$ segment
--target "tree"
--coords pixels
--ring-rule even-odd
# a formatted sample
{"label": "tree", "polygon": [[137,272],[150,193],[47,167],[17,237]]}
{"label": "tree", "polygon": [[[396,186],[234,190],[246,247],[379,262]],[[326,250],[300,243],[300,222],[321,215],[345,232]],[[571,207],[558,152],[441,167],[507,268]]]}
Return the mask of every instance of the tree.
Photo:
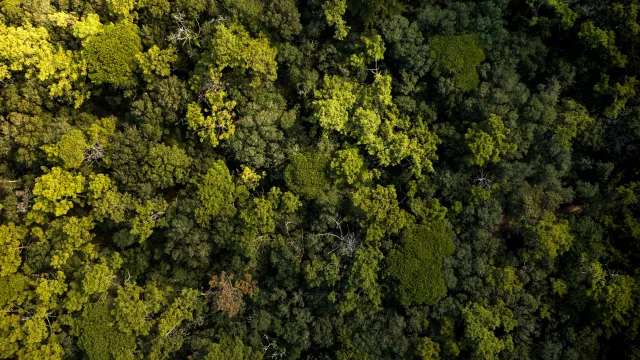
{"label": "tree", "polygon": [[142,49],[141,40],[138,34],[139,31],[136,25],[126,21],[123,21],[116,24],[105,25],[101,33],[86,38],[83,42],[83,56],[87,63],[87,68],[88,74],[92,82],[96,84],[110,84],[119,88],[125,88],[130,87],[136,84],[135,72],[137,64],[136,57]]}
{"label": "tree", "polygon": [[[49,34],[45,27],[33,27],[28,21],[24,27],[16,27],[0,24],[0,61],[4,62],[0,66],[0,80],[10,79],[12,72],[24,72],[27,78],[34,78],[48,85],[50,96],[60,97],[67,96],[73,100],[75,107],[79,107],[88,95],[83,88],[80,75],[86,71],[84,65],[72,51],[54,47],[49,41]],[[73,85],[77,85],[79,89],[74,90]]]}
{"label": "tree", "polygon": [[90,147],[86,140],[84,133],[80,130],[74,129],[63,135],[60,141],[52,145],[46,145],[42,147],[49,157],[61,159],[65,169],[72,169],[80,167],[85,159],[85,153]]}
{"label": "tree", "polygon": [[253,350],[250,346],[244,344],[239,337],[232,337],[223,333],[218,342],[209,345],[207,354],[205,360],[225,359],[242,360],[259,360],[263,358],[262,354]]}
{"label": "tree", "polygon": [[22,261],[20,254],[24,239],[27,234],[27,229],[9,222],[9,225],[0,225],[0,277],[11,275],[17,271]]}
{"label": "tree", "polygon": [[348,273],[348,281],[343,300],[339,303],[339,311],[342,315],[355,311],[357,316],[361,318],[375,313],[381,310],[381,290],[378,281],[378,264],[383,258],[383,254],[378,248],[370,246],[364,246],[356,250],[354,262]]}
{"label": "tree", "polygon": [[601,48],[607,51],[612,60],[613,64],[618,67],[625,67],[628,58],[619,51],[615,44],[615,33],[611,30],[604,30],[599,28],[591,21],[585,21],[581,26],[578,35],[579,37],[584,39],[592,48]]}
{"label": "tree", "polygon": [[85,305],[82,315],[74,324],[73,331],[78,337],[78,347],[89,357],[93,359],[135,359],[134,352],[136,349],[136,343],[135,338],[119,330],[115,324],[115,320],[110,311],[111,301],[108,297],[98,302]]}
{"label": "tree", "polygon": [[196,308],[197,304],[198,291],[191,289],[183,289],[178,297],[176,297],[166,310],[160,317],[158,321],[158,330],[161,337],[168,337],[171,333],[175,331],[177,327],[181,325],[183,321],[193,320],[193,312]]}
{"label": "tree", "polygon": [[336,183],[345,183],[351,185],[356,185],[361,183],[365,183],[372,180],[372,175],[365,166],[364,160],[356,148],[348,148],[346,149],[337,151],[334,158],[331,161],[331,166],[336,178]]}
{"label": "tree", "polygon": [[37,178],[33,191],[35,196],[33,210],[45,213],[52,213],[56,216],[61,216],[67,213],[73,206],[73,202],[84,189],[85,179],[80,175],[75,175],[58,167],[53,167],[51,171]]}
{"label": "tree", "polygon": [[464,92],[468,91],[477,87],[479,83],[479,77],[476,68],[486,59],[479,38],[473,34],[466,34],[447,37],[439,35],[429,38],[430,55],[435,61],[432,73],[434,77],[438,78],[442,76],[452,76],[455,87]]}
{"label": "tree", "polygon": [[475,123],[467,131],[464,138],[469,141],[467,144],[472,153],[470,160],[470,164],[482,166],[486,163],[491,162],[499,162],[501,157],[512,152],[516,151],[518,145],[506,142],[507,135],[511,132],[505,126],[500,117],[492,113],[487,120],[479,124]]}
{"label": "tree", "polygon": [[154,313],[159,312],[162,306],[166,304],[165,294],[153,284],[148,284],[144,288],[136,285],[129,281],[117,289],[117,296],[114,300],[114,307],[112,314],[116,321],[119,329],[122,333],[138,336],[144,336],[148,335],[155,322],[150,320]]}
{"label": "tree", "polygon": [[533,249],[531,250],[532,258],[536,260],[541,260],[545,259],[552,260],[567,251],[573,243],[573,237],[570,233],[569,224],[568,220],[557,220],[555,215],[550,212],[545,212],[541,219],[534,225],[527,226],[527,229],[532,233]]}
{"label": "tree", "polygon": [[166,77],[170,75],[171,71],[171,64],[177,61],[178,57],[175,53],[175,49],[171,46],[164,50],[160,50],[159,46],[153,45],[147,52],[136,54],[136,58],[143,73],[143,78],[149,83],[153,81],[155,76]]}
{"label": "tree", "polygon": [[420,357],[423,360],[440,360],[440,345],[436,342],[427,337],[423,337],[425,338],[420,339],[418,344],[416,348],[416,355]]}
{"label": "tree", "polygon": [[411,216],[403,210],[399,208],[396,194],[395,187],[391,185],[386,187],[377,184],[375,188],[365,187],[359,188],[352,196],[353,204],[362,212],[364,219],[361,221],[361,225],[366,228],[366,235],[367,241],[377,242],[383,238],[397,233],[405,227],[411,221]]}
{"label": "tree", "polygon": [[219,144],[219,140],[225,140],[232,136],[235,132],[235,125],[232,120],[234,116],[232,111],[236,104],[234,101],[225,101],[226,93],[220,89],[219,91],[206,93],[205,98],[210,108],[211,115],[204,116],[198,103],[190,103],[187,108],[186,118],[187,124],[189,129],[195,131],[201,139],[201,142],[208,138],[212,146],[215,147]]}
{"label": "tree", "polygon": [[252,76],[251,86],[258,86],[264,81],[274,81],[277,77],[276,49],[270,46],[270,42],[266,37],[253,39],[243,26],[239,24],[233,23],[228,25],[222,24],[217,25],[215,33],[208,48],[208,52],[200,60],[196,67],[196,74],[191,80],[193,90],[198,92],[203,84],[219,85],[223,71],[227,68],[239,69],[245,71],[250,69]]}
{"label": "tree", "polygon": [[403,305],[418,304],[432,305],[436,303],[446,295],[446,288],[441,271],[443,259],[451,254],[454,250],[453,239],[453,234],[448,228],[445,221],[424,225],[414,225],[405,230],[402,246],[399,250],[393,249],[386,258],[389,276],[398,281],[398,287],[395,292]]}
{"label": "tree", "polygon": [[319,153],[311,154],[313,153],[305,154],[300,153],[293,156],[290,163],[285,170],[284,178],[289,188],[295,193],[307,198],[312,199],[318,198],[328,190],[329,183],[325,174],[329,164],[329,159],[325,154]]}
{"label": "tree", "polygon": [[594,120],[589,114],[587,109],[582,105],[573,100],[569,99],[562,102],[562,112],[560,116],[561,121],[556,126],[554,133],[554,140],[566,149],[570,148],[573,140],[579,133],[584,131],[591,126],[593,126]]}
{"label": "tree", "polygon": [[210,222],[220,217],[229,218],[235,215],[236,209],[234,205],[235,195],[235,186],[225,162],[218,160],[212,166],[200,180],[198,186],[197,196],[202,205],[195,210],[195,218],[200,225],[206,228],[210,226]]}
{"label": "tree", "polygon": [[[501,300],[497,305],[489,306],[476,303],[471,303],[463,309],[462,314],[465,321],[465,337],[470,343],[474,352],[474,358],[483,359],[499,359],[498,355],[504,351],[512,351],[514,347],[512,336],[509,334],[513,329],[517,323],[513,316],[512,311],[505,307],[504,303]],[[502,330],[506,335],[500,338],[496,335],[496,330]]]}
{"label": "tree", "polygon": [[625,327],[629,325],[631,321],[639,321],[632,316],[637,299],[637,295],[634,295],[634,291],[638,291],[633,277],[627,275],[613,274],[607,273],[599,262],[591,262],[587,267],[589,274],[590,288],[587,289],[586,293],[588,297],[595,301],[596,308],[598,317],[605,327],[605,333],[608,338],[617,333]]}
{"label": "tree", "polygon": [[257,283],[252,278],[250,274],[244,274],[242,278],[234,281],[234,275],[232,274],[227,275],[227,273],[223,271],[220,276],[215,276],[208,282],[216,299],[217,309],[219,311],[227,312],[228,317],[233,317],[239,312],[243,305],[242,297],[245,295],[253,296],[258,290]]}
{"label": "tree", "polygon": [[346,21],[342,20],[347,8],[347,4],[346,0],[330,0],[325,2],[322,7],[326,18],[327,24],[330,26],[335,26],[335,33],[334,38],[340,40],[344,40],[346,37],[351,27],[346,25]]}

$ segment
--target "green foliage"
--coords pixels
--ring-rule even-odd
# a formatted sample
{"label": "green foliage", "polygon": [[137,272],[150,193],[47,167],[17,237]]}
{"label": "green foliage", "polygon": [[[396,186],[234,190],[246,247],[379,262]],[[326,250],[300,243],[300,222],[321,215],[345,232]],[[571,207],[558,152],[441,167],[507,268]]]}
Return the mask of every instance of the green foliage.
{"label": "green foliage", "polygon": [[436,360],[440,359],[440,345],[436,342],[427,337],[423,337],[425,338],[420,339],[418,344],[416,347],[416,354],[420,359],[425,360]]}
{"label": "green foliage", "polygon": [[39,211],[47,213],[52,213],[56,216],[61,216],[67,213],[73,206],[73,201],[84,189],[85,179],[80,175],[75,175],[58,167],[53,167],[51,171],[37,178],[33,191],[35,196],[33,210]]}
{"label": "green foliage", "polygon": [[117,296],[114,300],[114,307],[112,313],[117,323],[118,329],[122,332],[126,334],[140,335],[144,336],[148,334],[155,322],[148,319],[155,313],[157,313],[166,302],[165,296],[162,291],[152,284],[145,286],[144,288],[131,283],[126,283],[117,289]]}
{"label": "green foliage", "polygon": [[584,131],[594,123],[594,119],[590,117],[586,108],[573,100],[565,100],[562,104],[562,108],[563,112],[561,116],[562,120],[557,126],[554,135],[555,141],[566,149],[569,149],[574,139],[579,133]]}
{"label": "green foliage", "polygon": [[336,177],[336,183],[345,183],[350,185],[354,185],[367,182],[372,180],[372,174],[367,170],[363,159],[356,148],[349,148],[347,149],[336,151],[336,156],[331,161],[330,166]]}
{"label": "green foliage", "polygon": [[627,275],[621,275],[611,276],[603,269],[601,264],[597,262],[591,262],[588,266],[590,286],[587,290],[587,295],[596,302],[596,308],[605,328],[605,332],[608,337],[620,331],[623,327],[628,326],[630,321],[638,321],[630,318],[637,300],[637,295],[634,295],[634,291],[637,291],[634,278]]}
{"label": "green foliage", "polygon": [[480,81],[478,75],[477,68],[485,59],[485,55],[478,37],[473,34],[467,34],[446,37],[439,35],[429,38],[430,56],[436,61],[432,73],[437,78],[442,76],[453,77],[454,86],[464,92],[471,90],[477,87]]}
{"label": "green foliage", "polygon": [[46,145],[41,148],[47,153],[47,155],[53,158],[59,158],[67,169],[79,168],[85,159],[85,151],[89,148],[85,136],[81,130],[71,130],[71,131],[63,135],[60,141],[53,145]]}
{"label": "green foliage", "polygon": [[235,215],[236,209],[234,205],[235,195],[235,186],[228,169],[225,163],[221,161],[216,161],[198,183],[197,198],[201,201],[201,206],[195,209],[195,217],[199,224],[204,227],[209,227],[210,222],[220,217],[231,217]]}
{"label": "green foliage", "polygon": [[[396,165],[406,158],[410,158],[413,163],[412,173],[418,175],[424,170],[429,171],[433,170],[432,160],[438,159],[435,153],[436,147],[440,140],[422,121],[410,121],[410,119],[401,117],[392,99],[391,90],[391,76],[376,74],[372,86],[362,86],[345,78],[334,76],[325,76],[322,89],[315,92],[314,109],[314,118],[324,129],[338,132],[355,139],[358,145],[363,145],[370,155],[375,155],[382,166]],[[374,49],[373,56],[380,56],[378,52]],[[396,131],[403,128],[407,131]]]}
{"label": "green foliage", "polygon": [[329,189],[329,182],[326,175],[329,162],[329,158],[325,155],[321,153],[312,153],[304,154],[300,153],[293,156],[290,163],[285,170],[284,178],[289,188],[295,193],[307,198],[312,199],[319,197]]}
{"label": "green foliage", "polygon": [[613,97],[611,104],[603,113],[606,116],[612,118],[617,118],[620,112],[625,106],[628,100],[636,94],[635,89],[638,83],[635,77],[631,77],[625,76],[622,84],[616,82],[614,86],[609,85],[609,75],[603,74],[600,82],[594,86],[594,90],[599,93],[610,95]]}
{"label": "green foliage", "polygon": [[447,294],[441,270],[443,259],[453,253],[454,247],[452,240],[453,234],[446,226],[446,222],[442,221],[427,225],[415,225],[410,227],[405,231],[401,248],[392,250],[387,257],[388,269],[389,276],[398,281],[398,288],[396,293],[400,301],[407,306],[411,304],[422,304],[431,305],[436,303]]}
{"label": "green foliage", "polygon": [[111,14],[122,18],[126,18],[133,9],[135,4],[135,0],[106,0],[106,4]]}
{"label": "green foliage", "polygon": [[348,286],[344,296],[346,297],[340,304],[339,309],[342,314],[348,313],[354,311],[360,317],[373,314],[381,310],[381,289],[378,281],[378,264],[383,258],[383,254],[379,249],[369,246],[363,246],[355,252],[355,257],[353,266],[350,270],[348,276]]}
{"label": "green foliage", "polygon": [[618,67],[625,67],[628,58],[619,51],[615,44],[615,33],[611,30],[604,30],[597,27],[592,21],[587,21],[581,25],[578,35],[579,37],[584,39],[591,48],[601,48],[609,53],[613,64]]}
{"label": "green foliage", "polygon": [[399,0],[351,0],[349,3],[349,8],[360,16],[365,26],[372,26],[378,21],[382,19],[392,18],[393,17],[400,14],[405,11],[405,6]]}
{"label": "green foliage", "polygon": [[152,82],[154,79],[154,75],[164,77],[169,76],[171,71],[171,64],[177,61],[179,57],[175,54],[175,50],[172,46],[162,51],[158,46],[154,45],[147,52],[136,54],[136,58],[143,73],[143,78],[148,82]]}
{"label": "green foliage", "polygon": [[251,83],[254,86],[258,86],[263,80],[274,81],[277,77],[277,64],[275,60],[277,54],[277,50],[271,46],[267,38],[260,38],[254,39],[250,35],[241,25],[233,24],[227,26],[221,24],[216,27],[216,31],[211,44],[211,57],[215,65],[212,78],[215,82],[217,74],[221,74],[224,69],[228,67],[247,70],[251,70],[254,77]]}
{"label": "green foliage", "polygon": [[[474,358],[483,359],[499,359],[499,354],[504,351],[513,351],[513,339],[510,333],[517,324],[517,321],[513,318],[513,314],[511,310],[507,308],[503,302],[499,302],[497,305],[489,306],[476,303],[472,303],[463,309],[462,314],[465,321],[465,337],[470,343],[474,352]],[[496,330],[502,330],[507,335],[499,337],[496,334]]]}
{"label": "green foliage", "polygon": [[263,358],[261,353],[253,351],[250,346],[245,345],[240,338],[226,335],[222,335],[220,341],[209,346],[208,352],[205,357],[206,360],[226,359],[241,360],[259,360]]}
{"label": "green foliage", "polygon": [[198,291],[191,289],[183,289],[180,295],[174,299],[167,309],[158,320],[158,330],[161,336],[166,337],[170,335],[184,320],[193,320],[193,312],[197,304]]}
{"label": "green foliage", "polygon": [[557,220],[555,215],[550,212],[546,212],[540,220],[533,226],[526,227],[531,233],[533,237],[531,254],[533,259],[537,260],[546,259],[552,260],[561,255],[569,249],[573,241],[573,237],[570,233],[568,220]]}
{"label": "green foliage", "polygon": [[640,69],[640,0],[413,1],[385,0],[174,0],[0,0],[0,359],[301,359],[561,359],[640,358],[640,166],[640,98],[636,92]]}
{"label": "green foliage", "polygon": [[377,184],[375,188],[364,187],[359,189],[353,193],[352,198],[354,204],[363,214],[364,218],[361,222],[362,225],[368,225],[366,235],[367,241],[377,241],[383,238],[397,233],[410,223],[411,216],[399,207],[395,187],[391,186],[384,187]]}
{"label": "green foliage", "polygon": [[15,273],[18,269],[22,261],[20,254],[21,252],[21,247],[27,233],[26,229],[18,226],[10,222],[8,225],[0,225],[0,278]]}
{"label": "green foliage", "polygon": [[78,346],[90,359],[103,359],[107,360],[116,359],[135,359],[134,352],[136,349],[136,343],[135,338],[118,330],[115,321],[109,309],[111,301],[106,299],[96,303],[86,305],[83,311],[82,316],[74,327],[74,331],[78,334]]}
{"label": "green foliage", "polygon": [[101,33],[88,37],[83,43],[83,55],[87,65],[88,74],[91,80],[97,84],[110,84],[116,87],[123,88],[130,87],[136,84],[136,80],[134,74],[137,64],[136,57],[142,48],[138,27],[130,22],[125,21],[115,24],[105,25]]}
{"label": "green foliage", "polygon": [[232,120],[234,116],[233,111],[236,104],[234,101],[225,101],[226,94],[223,90],[206,94],[207,102],[210,108],[211,115],[203,116],[200,106],[195,103],[190,103],[187,108],[186,119],[189,129],[195,131],[200,137],[201,142],[208,138],[212,146],[215,147],[219,144],[219,140],[225,140],[232,136],[235,132],[235,126]]}
{"label": "green foliage", "polygon": [[334,38],[340,40],[344,40],[346,37],[351,27],[346,25],[346,22],[343,18],[347,8],[347,4],[346,0],[330,0],[325,2],[322,7],[326,18],[327,24],[330,26],[335,26],[335,33]]}
{"label": "green foliage", "polygon": [[84,64],[79,61],[76,54],[53,45],[49,41],[49,33],[45,27],[33,27],[28,21],[24,27],[8,27],[4,24],[0,24],[0,80],[3,81],[11,78],[13,72],[24,72],[26,79],[33,78],[48,85],[49,95],[59,97],[68,96],[73,99],[75,107],[79,107],[88,95],[81,89],[73,89],[74,85],[83,86],[75,83],[80,81],[80,76],[85,73]]}
{"label": "green foliage", "polygon": [[467,141],[467,145],[472,154],[469,160],[471,164],[482,166],[486,163],[493,162],[499,162],[502,156],[516,151],[517,145],[506,141],[507,137],[510,131],[504,124],[501,118],[495,114],[491,114],[487,120],[479,124],[475,123],[467,131],[464,137]]}

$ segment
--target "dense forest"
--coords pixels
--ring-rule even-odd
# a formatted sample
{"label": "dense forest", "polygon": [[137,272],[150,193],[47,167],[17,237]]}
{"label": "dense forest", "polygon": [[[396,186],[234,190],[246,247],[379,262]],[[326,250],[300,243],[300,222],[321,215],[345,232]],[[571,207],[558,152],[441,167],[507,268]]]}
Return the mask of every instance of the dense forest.
{"label": "dense forest", "polygon": [[640,0],[0,0],[0,359],[484,359],[640,359],[640,93]]}

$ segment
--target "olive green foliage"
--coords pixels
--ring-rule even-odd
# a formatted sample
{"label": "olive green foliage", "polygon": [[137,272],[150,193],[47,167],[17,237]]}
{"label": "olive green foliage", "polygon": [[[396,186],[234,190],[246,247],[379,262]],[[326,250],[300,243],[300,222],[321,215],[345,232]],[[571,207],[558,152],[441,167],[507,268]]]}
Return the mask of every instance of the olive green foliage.
{"label": "olive green foliage", "polygon": [[453,77],[454,86],[462,91],[468,91],[477,87],[480,81],[477,68],[485,59],[485,55],[480,41],[478,37],[472,34],[464,34],[466,35],[446,36],[436,36],[429,38],[430,55],[435,61],[435,65],[432,71],[433,77]]}
{"label": "olive green foliage", "polygon": [[226,68],[230,67],[239,69],[250,70],[255,77],[250,84],[256,86],[265,80],[274,81],[277,77],[277,65],[275,58],[277,54],[277,50],[271,46],[267,38],[260,38],[254,39],[250,35],[241,25],[236,24],[232,24],[228,26],[221,24],[217,26],[215,34],[211,44],[211,53],[212,61],[215,66],[214,71],[220,73]]}
{"label": "olive green foliage", "polygon": [[82,164],[85,159],[85,151],[89,148],[84,133],[80,130],[72,130],[68,133],[64,134],[59,142],[53,145],[43,146],[43,150],[51,157],[60,159],[66,169],[78,168]]}
{"label": "olive green foliage", "polygon": [[135,359],[134,353],[136,346],[134,338],[119,330],[114,319],[109,310],[110,304],[108,301],[104,300],[94,304],[87,305],[83,311],[82,315],[74,329],[79,334],[78,343],[78,347],[86,353],[89,358],[96,359]]}
{"label": "olive green foliage", "polygon": [[116,87],[129,87],[136,84],[134,73],[137,66],[136,57],[142,48],[138,27],[134,24],[124,21],[114,24],[106,25],[101,33],[90,37],[83,41],[83,55],[86,62],[89,76],[94,83],[99,84],[110,84]]}
{"label": "olive green foliage", "polygon": [[210,221],[220,217],[230,217],[234,215],[237,209],[233,205],[235,197],[235,187],[228,169],[224,162],[220,161],[216,161],[198,183],[197,196],[202,205],[195,210],[195,215],[198,222],[203,226],[207,227]]}
{"label": "olive green foliage", "polygon": [[362,187],[352,194],[353,204],[363,213],[364,217],[362,223],[368,225],[366,236],[367,240],[375,241],[387,236],[398,233],[402,229],[409,223],[411,218],[409,214],[403,210],[399,208],[396,191],[394,186],[390,186],[384,187],[377,184],[375,188]]}
{"label": "olive green foliage", "polygon": [[397,296],[404,305],[417,304],[435,304],[446,295],[446,289],[441,271],[443,259],[452,253],[454,249],[452,240],[453,234],[447,227],[445,222],[441,221],[427,225],[415,225],[410,227],[405,231],[401,248],[390,252],[387,258],[389,276],[397,280],[398,284]]}
{"label": "olive green foliage", "polygon": [[307,198],[313,199],[318,197],[328,190],[329,182],[327,178],[329,159],[326,155],[319,153],[310,153],[304,154],[300,153],[293,156],[291,162],[287,167],[285,171],[284,178],[289,188],[295,193]]}
{"label": "olive green foliage", "polygon": [[407,0],[0,0],[0,359],[383,359],[536,359],[553,360],[640,359],[640,94],[640,0],[411,1]]}
{"label": "olive green foliage", "polygon": [[570,233],[568,221],[564,220],[557,220],[553,213],[547,212],[543,216],[534,226],[527,227],[532,233],[533,251],[532,249],[533,258],[537,260],[544,259],[554,259],[569,249],[574,239]]}
{"label": "olive green foliage", "polygon": [[2,239],[0,243],[0,277],[7,276],[16,272],[21,264],[20,249],[26,234],[26,229],[20,227],[16,227],[12,222],[7,225],[0,225],[0,239]]}

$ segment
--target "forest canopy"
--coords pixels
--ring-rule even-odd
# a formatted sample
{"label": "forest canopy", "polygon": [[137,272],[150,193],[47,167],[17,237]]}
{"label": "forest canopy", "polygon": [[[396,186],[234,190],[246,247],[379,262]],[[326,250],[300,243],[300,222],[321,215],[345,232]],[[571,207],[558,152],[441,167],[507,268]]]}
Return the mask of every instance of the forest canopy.
{"label": "forest canopy", "polygon": [[640,75],[640,0],[0,0],[0,359],[513,359],[640,359]]}

